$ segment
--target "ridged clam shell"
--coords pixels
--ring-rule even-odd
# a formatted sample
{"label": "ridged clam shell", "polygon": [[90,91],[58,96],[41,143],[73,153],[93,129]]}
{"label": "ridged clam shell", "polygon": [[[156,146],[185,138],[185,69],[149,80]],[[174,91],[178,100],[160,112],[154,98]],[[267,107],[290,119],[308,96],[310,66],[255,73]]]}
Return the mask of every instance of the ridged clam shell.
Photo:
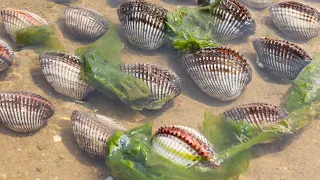
{"label": "ridged clam shell", "polygon": [[6,69],[12,65],[14,56],[14,53],[12,49],[4,40],[0,39],[0,71],[2,71]]}
{"label": "ridged clam shell", "polygon": [[213,15],[215,26],[215,33],[220,36],[224,40],[230,40],[238,38],[244,36],[248,36],[254,34],[256,29],[256,25],[255,21],[250,13],[247,8],[244,7],[234,0],[225,0],[220,2],[220,3],[215,10],[214,9]]}
{"label": "ridged clam shell", "polygon": [[161,127],[155,134],[152,139],[152,147],[153,151],[175,164],[187,167],[191,167],[197,165],[206,165],[217,166],[220,162],[217,161],[216,154],[213,147],[207,139],[200,133],[194,129],[189,127],[181,126],[167,126],[165,127]]}
{"label": "ridged clam shell", "polygon": [[253,45],[257,53],[258,57],[257,63],[262,67],[264,67],[272,74],[282,78],[286,78],[292,80],[294,80],[306,65],[308,65],[312,60],[308,54],[302,49],[296,45],[283,40],[276,40],[265,38],[266,39],[260,38],[255,38],[253,41]]}
{"label": "ridged clam shell", "polygon": [[206,6],[211,4],[215,2],[217,0],[195,0],[195,4],[199,6]]}
{"label": "ridged clam shell", "polygon": [[41,96],[32,93],[26,92],[18,92],[6,93],[2,92],[4,93],[0,93],[0,119],[6,126],[14,131],[19,132],[32,132],[37,130],[41,128],[45,124],[46,120],[50,118],[54,113],[54,108],[52,104],[47,100]]}
{"label": "ridged clam shell", "polygon": [[265,103],[253,103],[249,104],[245,104],[233,109],[224,112],[224,116],[229,118],[235,121],[238,121],[243,120],[250,124],[254,127],[256,128],[257,132],[261,131],[264,127],[274,123],[276,123],[282,120],[285,116],[285,115],[282,110],[281,111],[278,107]]}
{"label": "ridged clam shell", "polygon": [[272,4],[273,0],[240,0],[250,7],[257,8],[265,8]]}
{"label": "ridged clam shell", "polygon": [[78,100],[83,100],[88,93],[94,90],[94,88],[88,84],[88,83],[81,79],[80,71],[81,69],[82,61],[78,58],[74,56],[67,54],[55,52],[44,52],[40,54],[40,61],[41,69],[46,79],[57,92]]}
{"label": "ridged clam shell", "polygon": [[1,11],[1,15],[4,26],[6,31],[10,36],[13,41],[16,42],[16,32],[20,29],[32,26],[46,25],[47,23],[44,19],[33,13],[27,11],[9,8],[3,8]]}
{"label": "ridged clam shell", "polygon": [[318,10],[305,4],[300,3],[292,1],[287,1],[289,2],[284,2],[272,5],[269,10],[272,20],[275,26],[288,36],[295,38],[304,38],[308,39],[313,38],[317,36],[320,29],[320,14]]}
{"label": "ridged clam shell", "polygon": [[[125,64],[121,66],[121,71],[125,72],[124,73],[140,79],[141,81],[145,82],[150,89],[151,91],[150,102],[152,102],[156,100],[163,100],[169,98],[167,97],[173,98],[177,96],[181,93],[181,85],[179,77],[173,72],[170,70],[162,68],[149,64],[143,64],[139,63],[137,64]],[[147,109],[157,109],[162,107],[144,107]]]}
{"label": "ridged clam shell", "polygon": [[74,135],[77,142],[81,149],[82,149],[92,157],[100,159],[105,159],[106,145],[108,138],[113,135],[117,131],[123,131],[127,129],[120,123],[108,117],[87,113],[77,111],[73,111],[71,118],[73,130]]}
{"label": "ridged clam shell", "polygon": [[161,7],[154,4],[148,3],[143,1],[139,1],[135,0],[136,1],[130,1],[122,3],[118,10],[118,15],[119,19],[129,41],[135,46],[142,49],[151,50],[156,49],[161,46],[164,42],[165,30],[165,22],[167,10]]}
{"label": "ridged clam shell", "polygon": [[197,85],[207,94],[218,99],[223,100],[231,100],[235,99],[239,97],[244,87],[251,81],[252,77],[252,71],[249,65],[246,60],[235,51],[230,49],[224,48],[204,48],[192,53],[185,55],[183,59],[187,72]]}
{"label": "ridged clam shell", "polygon": [[75,35],[79,37],[91,39],[95,39],[98,38],[104,34],[105,34],[108,29],[108,23],[100,13],[85,8],[75,7],[67,7],[65,10],[65,18],[66,22],[65,22],[70,31]]}

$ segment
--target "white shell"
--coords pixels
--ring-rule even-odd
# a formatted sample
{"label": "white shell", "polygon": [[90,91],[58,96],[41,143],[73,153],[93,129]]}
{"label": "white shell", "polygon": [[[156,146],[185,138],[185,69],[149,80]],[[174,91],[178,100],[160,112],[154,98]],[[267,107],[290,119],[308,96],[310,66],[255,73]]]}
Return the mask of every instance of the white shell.
{"label": "white shell", "polygon": [[2,71],[6,69],[12,65],[14,56],[14,53],[12,49],[4,40],[0,39],[0,71]]}
{"label": "white shell", "polygon": [[95,89],[83,80],[81,78],[80,72],[82,63],[81,60],[74,56],[62,53],[52,52],[44,52],[40,54],[40,61],[41,69],[46,79],[57,92],[78,100],[83,100],[89,92],[93,91]]}
{"label": "white shell", "polygon": [[273,0],[240,0],[248,6],[250,7],[257,8],[262,9],[260,8],[265,8],[272,4]]}

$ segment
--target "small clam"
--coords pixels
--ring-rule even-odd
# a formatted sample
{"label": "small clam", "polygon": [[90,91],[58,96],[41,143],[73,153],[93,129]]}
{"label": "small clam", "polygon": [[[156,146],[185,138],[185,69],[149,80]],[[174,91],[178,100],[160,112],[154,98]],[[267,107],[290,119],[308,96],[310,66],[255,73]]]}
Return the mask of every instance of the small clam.
{"label": "small clam", "polygon": [[0,120],[9,128],[17,132],[32,132],[37,130],[41,128],[45,124],[46,120],[50,118],[54,113],[54,107],[49,101],[42,97],[38,95],[32,93],[24,92],[18,92],[6,93],[2,92],[4,93],[0,93]]}
{"label": "small clam", "polygon": [[14,53],[12,49],[6,42],[1,39],[0,40],[0,71],[2,71],[6,69],[12,65],[14,56]]}
{"label": "small clam", "polygon": [[67,7],[65,10],[65,18],[66,22],[65,22],[69,30],[75,35],[82,38],[93,39],[99,38],[101,36],[108,30],[108,23],[100,13],[85,8],[75,7]]}
{"label": "small clam", "polygon": [[195,0],[195,4],[199,6],[206,6],[211,4],[215,2],[217,0]]}
{"label": "small clam", "polygon": [[142,1],[135,0],[133,1],[127,1],[121,4],[121,5],[118,9],[118,15],[119,19],[129,41],[135,46],[142,49],[151,50],[156,49],[161,46],[164,42],[165,30],[165,22],[166,18],[167,10],[157,5]]}
{"label": "small clam", "polygon": [[152,102],[160,100],[166,100],[165,104],[171,101],[170,100],[177,96],[181,93],[181,85],[179,77],[175,73],[170,70],[162,68],[149,64],[143,64],[137,63],[139,64],[126,64],[121,66],[121,71],[134,77],[138,78],[147,84],[151,91],[151,95],[149,99],[151,105],[144,108],[148,109],[158,109],[162,107],[165,103],[156,104],[152,104]]}
{"label": "small clam", "polygon": [[311,59],[309,55],[302,49],[296,45],[283,40],[276,40],[265,38],[266,39],[260,38],[255,38],[253,41],[253,45],[257,53],[258,58],[257,62],[260,67],[265,68],[271,73],[281,78],[286,78],[292,80],[294,80],[304,67],[310,63]]}
{"label": "small clam", "polygon": [[214,167],[218,166],[221,162],[217,160],[217,154],[211,144],[202,134],[195,130],[195,129],[183,126],[168,126],[164,127],[161,127],[154,135],[152,139],[152,147],[153,151],[175,164],[187,167],[191,167],[196,165],[205,166],[209,166]]}
{"label": "small clam", "polygon": [[8,8],[3,8],[1,11],[1,15],[4,26],[6,31],[10,36],[13,41],[16,42],[16,32],[21,29],[24,28],[34,26],[47,25],[47,23],[44,19],[33,13],[26,11],[16,9]]}
{"label": "small clam", "polygon": [[292,1],[287,1],[289,2],[284,2],[272,5],[269,10],[274,25],[284,33],[289,36],[295,38],[299,38],[308,39],[313,38],[317,36],[320,29],[320,12],[316,9],[305,4],[300,3]]}
{"label": "small clam", "polygon": [[244,87],[251,81],[252,77],[252,71],[249,65],[246,60],[235,51],[230,49],[224,48],[204,48],[192,53],[185,55],[183,59],[183,63],[184,63],[188,74],[203,91],[207,94],[218,99],[223,100],[231,100],[235,99],[239,97]]}
{"label": "small clam", "polygon": [[240,0],[244,3],[250,7],[257,8],[262,9],[260,8],[265,8],[272,4],[273,0]]}
{"label": "small clam", "polygon": [[77,142],[81,149],[82,149],[92,157],[94,158],[105,159],[106,144],[109,137],[113,135],[117,131],[123,131],[127,129],[120,123],[108,117],[76,111],[73,111],[71,118],[73,130],[74,135]]}
{"label": "small clam", "polygon": [[94,88],[88,84],[88,83],[81,79],[80,71],[81,69],[82,61],[78,58],[74,56],[67,54],[55,52],[44,52],[40,54],[40,61],[41,69],[46,79],[57,92],[78,100],[83,100],[88,93],[94,90]]}

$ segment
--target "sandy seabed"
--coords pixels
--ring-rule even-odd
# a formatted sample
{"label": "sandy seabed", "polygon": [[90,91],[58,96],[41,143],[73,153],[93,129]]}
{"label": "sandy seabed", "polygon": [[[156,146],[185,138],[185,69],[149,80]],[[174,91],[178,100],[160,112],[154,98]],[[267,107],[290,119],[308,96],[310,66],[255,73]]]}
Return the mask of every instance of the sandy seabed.
{"label": "sandy seabed", "polygon": [[[34,134],[22,134],[13,132],[0,124],[0,179],[24,179],[59,180],[70,179],[85,180],[106,179],[110,174],[104,162],[92,159],[79,149],[72,132],[70,117],[73,110],[78,110],[99,113],[121,121],[129,128],[135,127],[147,122],[152,122],[155,130],[161,125],[174,124],[184,125],[199,129],[202,123],[205,109],[215,113],[220,113],[231,108],[245,103],[258,102],[265,102],[280,106],[284,101],[284,95],[290,86],[272,77],[264,70],[259,69],[255,62],[256,57],[255,52],[250,42],[255,37],[281,38],[294,42],[282,33],[277,31],[270,21],[268,8],[263,10],[249,9],[258,24],[256,34],[246,39],[229,42],[225,45],[237,50],[248,60],[253,70],[253,80],[245,89],[242,94],[237,100],[229,102],[222,102],[205,95],[189,77],[181,66],[180,57],[167,44],[156,51],[148,52],[140,50],[134,47],[122,36],[125,47],[122,51],[121,57],[124,62],[129,63],[145,62],[172,69],[181,79],[183,89],[181,95],[174,99],[174,106],[165,111],[147,111],[137,112],[120,103],[114,102],[97,92],[91,93],[83,103],[76,102],[54,91],[52,87],[46,81],[40,69],[38,55],[32,50],[25,49],[15,53],[14,63],[12,67],[0,75],[0,85],[1,91],[29,91],[43,96],[54,104],[56,111],[55,115],[48,121],[47,125]],[[247,172],[239,178],[245,180],[267,180],[271,179],[292,180],[311,180],[320,179],[320,141],[319,137],[320,127],[319,121],[315,120],[300,133],[268,145],[261,145],[254,147],[254,154]],[[76,48],[86,44],[79,43],[65,27],[63,16],[65,5],[55,3],[49,0],[1,0],[0,8],[8,7],[26,10],[38,14],[56,27],[59,39],[63,42],[67,51],[73,53]],[[92,9],[99,12],[106,18],[119,25],[116,9],[112,0],[81,0],[75,5]],[[162,6],[170,11],[183,6],[193,6],[192,2],[187,3],[183,0],[170,1],[166,0],[147,0]],[[311,55],[319,50],[320,37],[306,42],[295,42]],[[14,47],[16,47],[5,32],[2,22],[0,20],[0,37],[6,40]],[[320,3],[316,0],[302,1],[320,10]],[[54,142],[57,137],[61,137],[61,141]]]}

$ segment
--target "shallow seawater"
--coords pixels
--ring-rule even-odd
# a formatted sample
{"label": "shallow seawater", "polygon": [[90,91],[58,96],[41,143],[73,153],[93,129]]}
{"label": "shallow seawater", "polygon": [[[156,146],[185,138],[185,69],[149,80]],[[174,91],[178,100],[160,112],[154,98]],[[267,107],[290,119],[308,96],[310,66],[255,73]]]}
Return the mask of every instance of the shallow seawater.
{"label": "shallow seawater", "polygon": [[[271,76],[264,70],[259,68],[255,62],[256,56],[251,42],[254,37],[265,37],[277,39],[281,38],[296,43],[311,55],[318,52],[320,48],[320,36],[307,42],[295,41],[276,30],[269,17],[268,8],[261,10],[248,8],[257,22],[257,32],[252,36],[225,43],[224,45],[240,52],[249,62],[253,71],[253,78],[251,82],[245,89],[240,97],[234,101],[222,102],[208,96],[189,78],[182,66],[179,55],[167,43],[159,49],[154,51],[144,51],[136,48],[126,40],[120,27],[116,9],[116,0],[80,0],[71,5],[89,8],[99,12],[106,18],[116,24],[125,45],[120,58],[126,63],[149,63],[172,69],[181,78],[182,88],[182,94],[174,99],[174,105],[168,109],[153,111],[135,111],[119,102],[115,102],[98,92],[90,93],[84,102],[78,102],[56,92],[45,79],[40,69],[39,60],[39,55],[31,49],[15,50],[14,64],[7,71],[0,73],[0,85],[1,91],[29,91],[45,97],[54,104],[56,111],[54,116],[50,118],[46,126],[42,128],[36,133],[26,134],[15,133],[0,124],[0,179],[76,179],[80,180],[99,179],[106,179],[110,174],[103,161],[91,159],[85,153],[79,149],[72,132],[70,117],[73,110],[79,110],[89,112],[94,112],[111,117],[122,122],[129,128],[135,127],[147,122],[153,122],[153,130],[163,125],[175,124],[188,126],[197,129],[201,127],[205,110],[215,113],[219,113],[242,104],[254,102],[263,102],[281,106],[284,102],[284,95],[291,85]],[[320,141],[318,137],[320,130],[320,122],[316,119],[302,132],[267,145],[261,145],[254,147],[254,152],[248,171],[239,178],[244,180],[257,179],[261,180],[268,179],[320,179]],[[48,23],[54,25],[57,30],[56,34],[63,43],[67,52],[72,53],[79,47],[91,43],[77,40],[68,30],[64,23],[63,14],[66,4],[58,4],[50,0],[1,0],[0,8],[8,7],[26,10],[34,13],[46,19]],[[175,0],[147,0],[171,11],[183,6],[193,6],[193,1]],[[0,37],[6,40],[11,46],[16,47],[4,29],[2,22],[0,20]],[[320,3],[315,0],[299,0],[316,8],[320,9]],[[61,141],[54,142],[57,136],[61,136]],[[276,2],[284,2],[284,0],[279,0]]]}

